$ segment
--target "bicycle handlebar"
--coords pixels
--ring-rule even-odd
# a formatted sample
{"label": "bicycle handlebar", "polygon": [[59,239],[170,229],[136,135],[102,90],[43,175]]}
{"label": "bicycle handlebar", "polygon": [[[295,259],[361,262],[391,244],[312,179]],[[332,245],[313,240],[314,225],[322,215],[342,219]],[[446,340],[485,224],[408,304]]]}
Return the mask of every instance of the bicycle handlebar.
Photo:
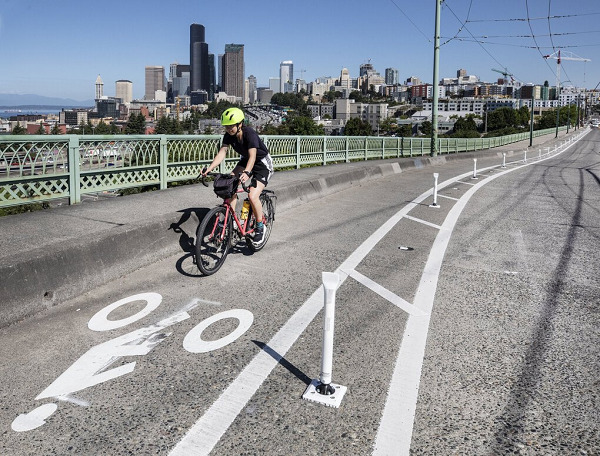
{"label": "bicycle handlebar", "polygon": [[[201,178],[201,183],[206,187],[208,187],[208,184],[206,182],[206,178],[207,176],[211,176],[215,177],[222,173],[220,173],[210,172],[205,175],[201,173],[197,176],[196,180]],[[250,189],[252,186],[252,179],[249,180],[251,181],[249,186],[246,186],[244,182],[240,182],[244,191],[248,193],[249,193]]]}

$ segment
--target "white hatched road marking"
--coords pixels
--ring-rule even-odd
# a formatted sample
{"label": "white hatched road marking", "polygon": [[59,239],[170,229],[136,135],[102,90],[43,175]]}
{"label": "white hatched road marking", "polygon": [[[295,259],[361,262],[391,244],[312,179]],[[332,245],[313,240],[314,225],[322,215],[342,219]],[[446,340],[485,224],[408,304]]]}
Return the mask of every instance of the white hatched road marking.
{"label": "white hatched road marking", "polygon": [[[424,352],[431,313],[441,264],[454,225],[470,197],[487,182],[530,164],[523,164],[490,177],[478,183],[464,195],[450,211],[435,240],[421,278],[414,305],[425,314],[418,316],[409,314],[375,444],[374,455],[408,455],[409,451]],[[173,456],[208,455],[263,382],[322,308],[324,295],[321,285],[273,337],[267,345],[280,356],[275,358],[263,350],[256,355],[204,414],[196,422],[169,454]],[[349,275],[346,271],[353,271],[382,238],[403,218],[422,201],[433,195],[433,188],[406,205],[363,242],[334,272],[340,276],[339,288]],[[473,174],[469,172],[441,183],[437,188],[443,188]],[[495,169],[498,165],[481,170]],[[569,146],[553,156],[563,153]]]}
{"label": "white hatched road marking", "polygon": [[438,196],[444,198],[452,200],[457,201],[460,199],[458,198],[457,198],[445,195],[439,194],[438,195]]}
{"label": "white hatched road marking", "polygon": [[434,228],[439,230],[442,228],[438,225],[412,216],[407,215],[406,214],[405,218]]}
{"label": "white hatched road marking", "polygon": [[385,299],[411,315],[420,316],[426,315],[423,311],[408,302],[370,279],[362,274],[355,270],[343,271],[347,274],[363,285],[370,289]]}

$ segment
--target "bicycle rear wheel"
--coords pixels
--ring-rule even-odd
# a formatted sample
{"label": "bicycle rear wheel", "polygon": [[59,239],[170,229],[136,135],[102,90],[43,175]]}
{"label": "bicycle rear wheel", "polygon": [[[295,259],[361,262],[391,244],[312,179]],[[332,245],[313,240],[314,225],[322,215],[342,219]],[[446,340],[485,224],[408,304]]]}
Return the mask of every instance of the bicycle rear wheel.
{"label": "bicycle rear wheel", "polygon": [[223,264],[229,251],[232,228],[231,217],[224,226],[226,212],[226,208],[221,205],[210,210],[199,225],[196,234],[195,251],[197,268],[205,275],[211,275],[218,271]]}
{"label": "bicycle rear wheel", "polygon": [[[263,241],[258,245],[254,243],[250,235],[246,237],[247,246],[254,252],[259,251],[265,246],[272,230],[275,217],[275,206],[271,197],[265,193],[261,193],[260,197],[259,197],[262,204],[264,220],[265,221]],[[253,213],[251,214],[250,226],[253,230],[256,225],[256,220]]]}

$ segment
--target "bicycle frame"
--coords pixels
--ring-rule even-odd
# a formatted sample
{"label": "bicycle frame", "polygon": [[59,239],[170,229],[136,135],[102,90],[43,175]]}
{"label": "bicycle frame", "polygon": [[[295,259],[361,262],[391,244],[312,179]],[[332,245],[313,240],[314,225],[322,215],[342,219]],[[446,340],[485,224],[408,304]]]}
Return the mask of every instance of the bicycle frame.
{"label": "bicycle frame", "polygon": [[[256,230],[253,228],[246,231],[249,221],[251,217],[251,212],[249,212],[247,217],[245,220],[241,220],[237,215],[230,203],[231,199],[227,197],[222,204],[226,209],[225,219],[223,225],[220,235],[221,240],[223,240],[225,235],[225,230],[228,223],[230,217],[232,217],[240,232],[241,236],[246,236],[254,232]],[[217,230],[219,222],[215,221],[215,225],[211,233],[214,236]],[[237,189],[236,193],[244,193],[244,190]]]}

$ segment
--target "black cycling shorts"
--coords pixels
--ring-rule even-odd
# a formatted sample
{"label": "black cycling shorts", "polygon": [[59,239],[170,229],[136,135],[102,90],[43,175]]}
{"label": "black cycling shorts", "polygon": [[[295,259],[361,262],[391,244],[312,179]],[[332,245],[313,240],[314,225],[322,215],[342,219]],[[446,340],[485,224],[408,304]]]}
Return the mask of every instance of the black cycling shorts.
{"label": "black cycling shorts", "polygon": [[[273,173],[273,167],[272,160],[270,154],[269,154],[264,157],[256,160],[252,170],[253,178],[255,178],[266,186],[271,177]],[[248,161],[248,157],[242,157],[235,167],[245,168]]]}

